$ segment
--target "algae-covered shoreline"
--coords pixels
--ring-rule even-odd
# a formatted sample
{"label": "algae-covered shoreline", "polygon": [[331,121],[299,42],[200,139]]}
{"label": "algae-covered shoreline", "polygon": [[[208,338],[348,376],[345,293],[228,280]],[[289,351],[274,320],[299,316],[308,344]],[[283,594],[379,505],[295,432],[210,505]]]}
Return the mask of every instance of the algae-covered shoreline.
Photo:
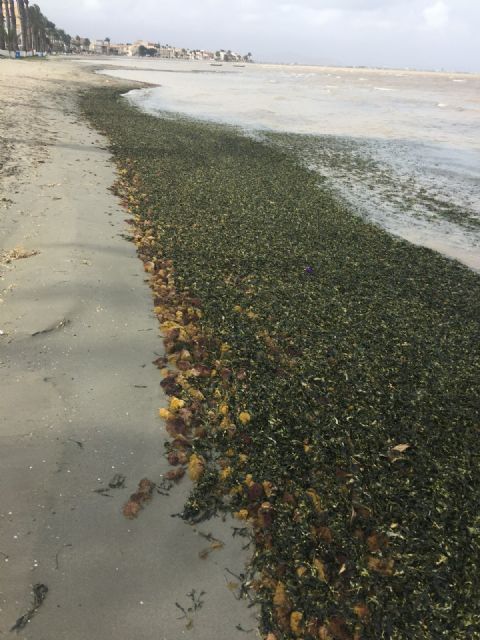
{"label": "algae-covered shoreline", "polygon": [[480,624],[478,565],[480,560],[478,405],[480,370],[480,278],[469,270],[430,251],[401,241],[356,217],[289,154],[220,126],[148,116],[126,103],[116,89],[89,90],[81,99],[85,115],[108,139],[120,172],[117,188],[134,217],[133,236],[149,273],[169,358],[163,386],[175,400],[164,414],[172,440],[166,448],[175,466],[190,458],[188,468],[198,481],[183,515],[194,520],[222,507],[236,514],[242,534],[247,526],[254,540],[250,587],[262,605],[261,630],[271,638],[476,638]]}

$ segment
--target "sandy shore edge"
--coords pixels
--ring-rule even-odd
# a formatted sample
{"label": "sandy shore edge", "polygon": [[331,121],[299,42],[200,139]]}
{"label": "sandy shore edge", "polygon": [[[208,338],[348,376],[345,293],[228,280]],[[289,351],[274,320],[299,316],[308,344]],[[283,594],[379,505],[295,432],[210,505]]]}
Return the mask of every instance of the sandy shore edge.
{"label": "sandy shore edge", "polygon": [[[92,84],[111,85],[113,80],[94,75],[67,61],[0,61],[2,112],[0,123],[2,146],[0,245],[2,253],[19,247],[38,254],[0,266],[0,350],[0,375],[2,380],[0,442],[3,490],[0,508],[0,563],[0,636],[7,635],[15,620],[30,607],[32,584],[43,583],[50,589],[45,602],[19,638],[107,639],[136,637],[174,640],[185,635],[191,623],[195,639],[245,637],[236,627],[250,629],[257,626],[252,612],[225,585],[232,580],[225,568],[240,574],[246,556],[233,540],[203,561],[198,554],[209,545],[200,532],[228,542],[231,532],[230,523],[212,522],[195,530],[171,515],[180,510],[189,488],[186,483],[165,495],[158,495],[137,521],[129,522],[121,514],[122,505],[144,475],[158,483],[168,467],[162,455],[165,435],[155,413],[165,402],[152,361],[162,351],[157,322],[151,310],[151,297],[133,247],[125,241],[125,213],[109,190],[115,176],[105,140],[78,118],[76,92]],[[105,487],[117,472],[126,476],[125,488],[101,494],[95,491]],[[176,602],[188,610],[193,589],[203,604],[187,619],[182,619]]]}

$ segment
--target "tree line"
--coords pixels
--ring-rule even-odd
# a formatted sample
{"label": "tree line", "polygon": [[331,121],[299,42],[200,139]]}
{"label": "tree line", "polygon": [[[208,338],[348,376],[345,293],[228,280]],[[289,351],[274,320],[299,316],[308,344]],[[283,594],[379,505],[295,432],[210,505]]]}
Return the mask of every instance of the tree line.
{"label": "tree line", "polygon": [[64,30],[59,28],[44,15],[37,4],[30,5],[28,0],[0,0],[0,50],[18,51],[17,50],[42,52],[65,51],[70,48],[72,38]]}

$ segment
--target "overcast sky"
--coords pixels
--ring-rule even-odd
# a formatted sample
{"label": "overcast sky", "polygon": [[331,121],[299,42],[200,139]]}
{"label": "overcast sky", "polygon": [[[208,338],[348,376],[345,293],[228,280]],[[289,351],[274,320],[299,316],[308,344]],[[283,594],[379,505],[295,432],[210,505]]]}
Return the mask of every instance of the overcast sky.
{"label": "overcast sky", "polygon": [[78,34],[91,39],[109,37],[114,42],[130,42],[143,39],[189,48],[230,49],[243,53],[251,52],[258,61],[405,67],[437,69],[480,71],[480,0],[141,0],[136,2],[131,0],[37,0],[43,12],[54,22],[73,36]]}

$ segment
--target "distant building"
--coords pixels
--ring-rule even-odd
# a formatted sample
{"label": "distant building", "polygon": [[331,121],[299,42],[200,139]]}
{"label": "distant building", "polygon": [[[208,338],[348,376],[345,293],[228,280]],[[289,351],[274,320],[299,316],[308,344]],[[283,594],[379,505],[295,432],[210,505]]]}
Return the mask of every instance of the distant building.
{"label": "distant building", "polygon": [[158,53],[159,57],[164,58],[170,59],[171,58],[175,58],[175,48],[168,45],[161,45],[161,46]]}
{"label": "distant building", "polygon": [[131,44],[110,44],[110,54],[113,55],[125,56],[130,55],[129,52]]}
{"label": "distant building", "polygon": [[167,44],[168,45],[161,45],[159,51],[158,55],[162,58],[173,59],[191,59],[191,53],[188,49],[171,46]]}
{"label": "distant building", "polygon": [[110,51],[110,42],[107,40],[99,39],[91,40],[90,48],[90,52],[97,55],[109,55]]}
{"label": "distant building", "polygon": [[158,55],[158,44],[143,40],[136,40],[133,44],[129,45],[124,45],[127,47],[127,51],[126,55],[134,56],[139,55],[140,50],[143,46],[146,50],[155,51],[154,55]]}
{"label": "distant building", "polygon": [[234,52],[230,50],[226,51],[222,49],[216,52],[215,57],[218,60],[228,62],[244,61],[246,57]]}

